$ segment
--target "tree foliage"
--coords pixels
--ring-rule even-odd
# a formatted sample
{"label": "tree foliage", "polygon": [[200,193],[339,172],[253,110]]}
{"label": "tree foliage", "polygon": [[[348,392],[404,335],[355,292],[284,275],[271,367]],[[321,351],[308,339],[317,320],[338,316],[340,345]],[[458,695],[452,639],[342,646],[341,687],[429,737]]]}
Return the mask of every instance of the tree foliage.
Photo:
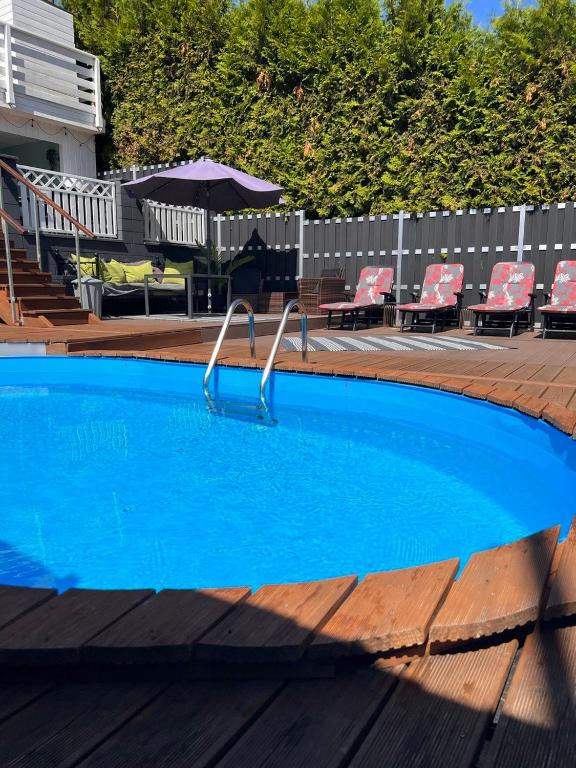
{"label": "tree foliage", "polygon": [[111,165],[160,162],[208,155],[284,185],[288,205],[322,216],[516,203],[520,201],[542,203],[574,198],[576,181],[576,0],[541,0],[535,7],[509,3],[488,29],[475,25],[462,4],[431,0],[243,0],[66,0],[65,5],[75,16],[79,42],[102,58],[109,136],[102,161]]}

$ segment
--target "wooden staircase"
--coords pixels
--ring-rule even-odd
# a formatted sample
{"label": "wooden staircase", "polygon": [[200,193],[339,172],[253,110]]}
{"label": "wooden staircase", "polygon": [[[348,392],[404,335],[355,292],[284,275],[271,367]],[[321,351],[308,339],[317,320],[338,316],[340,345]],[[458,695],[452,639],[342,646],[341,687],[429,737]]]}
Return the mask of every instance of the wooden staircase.
{"label": "wooden staircase", "polygon": [[[27,327],[46,327],[76,325],[101,322],[95,315],[82,308],[78,299],[65,295],[65,289],[63,285],[52,283],[52,274],[40,271],[37,262],[28,259],[26,249],[14,248],[12,242],[10,247],[16,302],[16,324],[21,324]],[[0,230],[0,320],[9,325],[14,325],[11,312],[5,244]]]}

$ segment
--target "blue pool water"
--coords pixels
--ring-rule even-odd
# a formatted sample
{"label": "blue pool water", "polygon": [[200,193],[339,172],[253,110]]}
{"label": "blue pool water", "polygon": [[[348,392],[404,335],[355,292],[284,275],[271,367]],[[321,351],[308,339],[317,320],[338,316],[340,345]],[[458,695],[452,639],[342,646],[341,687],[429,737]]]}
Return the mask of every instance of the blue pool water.
{"label": "blue pool water", "polygon": [[[275,427],[208,414],[201,392],[202,366],[119,360],[43,358],[0,359],[0,583],[68,587],[205,587],[312,579],[397,568],[457,556],[465,560],[472,551],[498,545],[559,522],[565,531],[574,512],[572,488],[576,487],[576,442],[542,423],[490,404],[435,391],[376,382],[276,373],[272,378]],[[215,379],[220,396],[253,398],[258,386],[258,372],[220,368]]]}

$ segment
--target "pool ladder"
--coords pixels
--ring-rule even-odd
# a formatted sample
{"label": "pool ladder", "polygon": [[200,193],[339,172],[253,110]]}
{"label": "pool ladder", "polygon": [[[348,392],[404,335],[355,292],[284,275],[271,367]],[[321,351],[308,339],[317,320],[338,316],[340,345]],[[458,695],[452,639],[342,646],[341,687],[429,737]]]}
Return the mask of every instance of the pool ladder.
{"label": "pool ladder", "polygon": [[297,299],[290,300],[285,308],[277,330],[276,336],[262,375],[259,388],[259,401],[256,403],[220,400],[215,399],[210,391],[210,380],[233,316],[238,308],[243,307],[248,315],[248,324],[250,355],[253,360],[256,355],[254,311],[249,301],[240,298],[233,301],[228,310],[205,373],[203,381],[203,390],[210,411],[224,415],[235,416],[239,418],[249,418],[250,414],[254,415],[260,420],[270,423],[275,423],[270,411],[266,395],[267,386],[290,314],[294,309],[300,313],[302,360],[307,362],[308,342],[308,329],[307,314],[303,304]]}

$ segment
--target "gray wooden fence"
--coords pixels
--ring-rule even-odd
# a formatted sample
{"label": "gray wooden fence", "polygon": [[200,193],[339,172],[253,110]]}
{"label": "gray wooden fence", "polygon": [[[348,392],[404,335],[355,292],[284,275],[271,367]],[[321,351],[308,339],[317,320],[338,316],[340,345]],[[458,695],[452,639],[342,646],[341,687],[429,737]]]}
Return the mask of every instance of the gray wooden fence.
{"label": "gray wooden fence", "polygon": [[448,261],[463,263],[465,270],[465,301],[476,301],[477,291],[487,287],[493,265],[500,261],[532,261],[536,267],[536,289],[541,291],[550,287],[558,259],[576,259],[576,203],[570,202],[538,207],[528,205],[419,213],[408,213],[314,220],[305,219],[303,212],[253,214],[215,218],[218,244],[225,259],[254,247],[262,256],[259,261],[267,281],[282,290],[298,276],[318,276],[326,269],[343,268],[348,288],[354,289],[361,267],[368,265],[394,266],[395,270],[395,291],[399,300],[407,299],[410,291],[420,288],[425,266],[439,260],[444,252]]}
{"label": "gray wooden fence", "polygon": [[[325,269],[343,269],[348,289],[354,290],[360,269],[366,265],[394,266],[395,270],[395,289],[398,301],[409,299],[409,292],[420,287],[425,267],[440,260],[440,254],[447,253],[448,261],[464,263],[465,272],[465,303],[476,302],[478,290],[487,287],[493,265],[499,261],[521,260],[534,262],[536,269],[536,291],[549,290],[556,265],[560,259],[576,259],[576,202],[537,206],[491,207],[451,211],[438,211],[307,220],[303,212],[264,213],[214,217],[215,238],[224,259],[231,259],[241,253],[255,256],[255,265],[262,274],[267,290],[295,290],[297,276],[320,276]],[[158,171],[179,163],[123,169],[104,173],[105,179],[124,181]],[[241,275],[235,272],[235,280],[243,290]]]}

